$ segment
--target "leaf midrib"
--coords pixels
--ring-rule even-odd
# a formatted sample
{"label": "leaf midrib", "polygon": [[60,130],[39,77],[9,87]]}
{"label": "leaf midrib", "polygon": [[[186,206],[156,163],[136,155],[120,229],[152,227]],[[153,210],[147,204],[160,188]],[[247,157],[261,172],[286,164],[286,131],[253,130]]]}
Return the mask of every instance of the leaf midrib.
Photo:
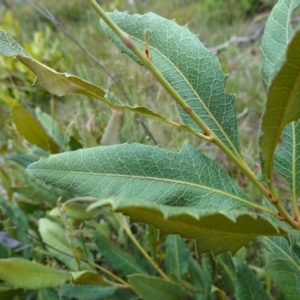
{"label": "leaf midrib", "polygon": [[[172,61],[171,61],[163,54],[156,48],[153,48],[153,46],[149,45],[150,51],[150,55],[152,50],[163,57],[166,61],[170,63],[179,74],[182,78],[187,84],[190,88],[193,93],[202,105],[206,112],[213,121],[217,126],[219,130],[223,135],[227,141],[234,150],[237,157],[240,157],[240,154],[231,140],[223,129],[223,128],[211,113],[204,102],[194,88],[187,79],[181,71],[176,67]],[[131,38],[136,41],[143,44],[143,41],[131,35]]]}
{"label": "leaf midrib", "polygon": [[[158,181],[171,183],[180,185],[184,185],[190,187],[206,190],[211,192],[214,193],[220,194],[237,200],[241,202],[246,203],[254,207],[260,208],[260,206],[250,201],[224,191],[213,188],[203,185],[184,181],[165,178],[153,177],[148,177],[140,175],[139,176],[135,175],[125,175],[121,174],[105,173],[99,173],[89,172],[89,173],[77,171],[51,170],[42,170],[44,174],[45,173],[52,173],[54,172],[63,173],[83,175],[97,176],[112,177],[122,177],[129,178],[132,180],[137,179],[141,179],[151,181]],[[39,169],[31,169],[36,171]]]}

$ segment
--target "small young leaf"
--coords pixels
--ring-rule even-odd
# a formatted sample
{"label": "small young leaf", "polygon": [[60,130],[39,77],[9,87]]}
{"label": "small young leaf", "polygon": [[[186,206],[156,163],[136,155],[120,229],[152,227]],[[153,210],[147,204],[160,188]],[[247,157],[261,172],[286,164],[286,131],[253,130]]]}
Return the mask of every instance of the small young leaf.
{"label": "small young leaf", "polygon": [[188,266],[189,251],[185,243],[182,238],[181,238],[177,235],[169,235],[166,240],[165,242],[166,248],[166,266],[167,274],[171,275],[172,274],[176,275],[179,278],[183,278],[187,270]]}
{"label": "small young leaf", "polygon": [[268,180],[272,178],[274,152],[280,137],[285,126],[293,121],[297,120],[300,116],[299,96],[300,92],[300,29],[293,37],[288,45],[286,59],[283,63],[280,63],[280,67],[271,83],[268,94],[266,109],[262,119],[262,126],[261,124],[262,135],[260,139],[261,153],[263,165],[263,171]]}
{"label": "small young leaf", "polygon": [[69,299],[76,299],[95,300],[102,299],[106,297],[112,296],[116,290],[116,288],[115,287],[107,286],[91,285],[93,284],[78,285],[66,284],[59,288],[58,293],[63,297]]}
{"label": "small young leaf", "polygon": [[134,288],[136,292],[142,299],[147,300],[178,300],[187,299],[188,295],[182,286],[178,283],[167,281],[161,278],[155,277],[151,277],[144,275],[129,275],[128,278],[129,282]]}
{"label": "small young leaf", "polygon": [[263,58],[262,71],[262,75],[264,86],[267,92],[269,88],[271,77],[272,77],[278,63],[283,57],[288,43],[293,33],[291,22],[292,13],[297,6],[300,5],[300,0],[279,0],[277,4],[273,8],[270,14],[266,24],[262,41],[261,47]]}
{"label": "small young leaf", "polygon": [[195,239],[197,248],[199,254],[210,251],[215,255],[229,250],[233,254],[242,247],[247,245],[254,237],[258,236],[287,235],[286,232],[261,216],[249,212],[236,210],[224,211],[200,210],[196,208],[189,208],[171,207],[147,202],[137,199],[126,199],[114,198],[100,200],[90,205],[90,209],[105,205],[109,205],[114,212],[121,212],[131,217],[131,222],[141,222],[150,224],[160,229],[161,235],[174,234],[178,234],[183,237]]}
{"label": "small young leaf", "polygon": [[125,275],[138,273],[139,274],[145,274],[145,271],[141,269],[141,268],[133,259],[129,254],[119,249],[115,246],[106,237],[99,235],[101,234],[96,233],[96,239],[95,241],[97,245],[99,252],[103,255],[107,262],[111,265],[114,270],[119,271]]}
{"label": "small young leaf", "polygon": [[52,268],[20,258],[10,258],[6,259],[0,259],[0,279],[12,285],[16,286],[20,288],[29,289],[33,289],[54,288],[64,284],[69,278],[68,272]]}
{"label": "small young leaf", "polygon": [[[126,33],[127,33],[136,45],[144,52],[145,46],[145,31],[148,31],[149,49],[152,62],[164,77],[193,110],[236,156],[240,155],[233,96],[225,93],[225,87],[226,77],[223,73],[216,55],[207,50],[200,41],[198,37],[190,32],[187,27],[179,26],[176,22],[165,19],[153,13],[148,13],[144,15],[130,15],[116,11],[107,15]],[[101,19],[101,24],[108,37],[125,53],[141,65],[141,61],[133,53],[105,23]],[[202,132],[196,124],[182,108],[178,109],[183,120],[189,127]]]}
{"label": "small young leaf", "polygon": [[179,153],[175,153],[155,147],[138,144],[121,144],[123,145],[105,146],[63,153],[59,155],[53,155],[30,165],[26,170],[29,175],[43,180],[48,183],[81,196],[107,197],[116,196],[130,198],[139,198],[149,201],[174,206],[184,206],[197,207],[203,209],[218,209],[223,210],[259,207],[248,198],[232,179],[218,165],[191,146],[185,145]]}
{"label": "small young leaf", "polygon": [[254,273],[250,270],[248,266],[238,259],[233,257],[233,262],[235,266],[236,270],[236,300],[258,300],[256,299],[264,300],[268,300],[270,299],[266,291],[259,280],[257,278]]}
{"label": "small young leaf", "polygon": [[286,299],[293,300],[298,300],[300,293],[300,257],[299,253],[300,249],[298,245],[290,246],[285,238],[281,237],[263,237],[261,239],[266,249],[265,255],[266,259],[266,264],[265,268],[275,283],[276,287],[279,289]]}

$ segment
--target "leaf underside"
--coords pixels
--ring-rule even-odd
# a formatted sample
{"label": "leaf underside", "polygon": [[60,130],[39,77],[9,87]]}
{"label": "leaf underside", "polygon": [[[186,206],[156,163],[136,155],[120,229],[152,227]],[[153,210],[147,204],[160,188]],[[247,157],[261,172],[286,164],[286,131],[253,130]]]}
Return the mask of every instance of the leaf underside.
{"label": "leaf underside", "polygon": [[41,179],[47,183],[71,192],[77,196],[138,198],[148,201],[172,206],[191,207],[197,207],[203,209],[217,209],[224,210],[256,207],[255,203],[250,201],[236,184],[218,165],[191,146],[185,145],[179,153],[175,153],[155,147],[138,144],[124,144],[120,145],[98,147],[54,155],[30,165],[27,169],[27,173],[31,176]]}
{"label": "leaf underside", "polygon": [[[163,76],[173,87],[177,92],[204,122],[222,141],[236,156],[240,155],[233,96],[225,93],[224,87],[226,81],[226,77],[223,73],[216,55],[207,50],[199,40],[199,38],[188,30],[187,26],[179,26],[176,22],[165,19],[153,13],[148,13],[144,15],[130,15],[116,11],[107,15],[125,32],[130,35],[135,44],[144,52],[145,46],[145,40],[144,33],[147,31],[149,42],[149,49],[151,60]],[[101,25],[108,36],[120,49],[141,65],[141,62],[125,45],[102,20]],[[180,115],[185,123],[195,130],[201,131],[198,126],[189,116],[184,110],[178,107]]]}
{"label": "leaf underside", "polygon": [[260,236],[286,235],[285,231],[258,215],[244,211],[238,211],[234,210],[228,211],[223,211],[201,210],[194,208],[188,208],[172,207],[151,203],[145,203],[144,201],[136,199],[124,199],[115,198],[111,199],[102,199],[90,205],[89,209],[94,209],[106,205],[110,206],[113,211],[122,213],[130,217],[131,222],[141,222],[150,224],[160,229],[160,233],[162,236],[170,234],[178,234],[186,238],[195,239],[198,254],[204,253],[210,251],[215,255],[225,251],[229,251],[233,254],[242,247],[247,245],[253,237]]}

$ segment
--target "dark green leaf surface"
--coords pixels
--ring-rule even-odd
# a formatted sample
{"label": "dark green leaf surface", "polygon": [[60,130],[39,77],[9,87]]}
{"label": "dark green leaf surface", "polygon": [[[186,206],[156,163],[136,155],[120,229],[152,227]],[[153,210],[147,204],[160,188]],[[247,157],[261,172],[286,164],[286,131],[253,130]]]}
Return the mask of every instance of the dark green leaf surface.
{"label": "dark green leaf surface", "polygon": [[[187,26],[183,27],[178,25],[175,21],[170,21],[152,13],[141,15],[130,15],[116,11],[107,15],[125,32],[130,35],[135,44],[144,52],[145,46],[145,41],[144,32],[147,30],[149,42],[149,48],[151,59],[153,63],[161,73],[164,78],[170,83],[177,92],[204,122],[222,141],[236,156],[240,155],[233,96],[225,93],[224,87],[226,81],[226,77],[223,73],[216,55],[207,50],[199,40],[198,36],[194,35],[188,30]],[[141,62],[107,26],[103,21],[101,24],[109,38],[124,52],[141,64]],[[180,115],[185,123],[192,128],[199,131],[200,129],[184,110],[179,108]]]}
{"label": "dark green leaf surface", "polygon": [[187,299],[187,294],[181,285],[178,283],[167,281],[161,278],[155,277],[151,277],[143,275],[129,275],[128,278],[129,282],[134,288],[136,292],[142,299],[147,300],[178,300]]}
{"label": "dark green leaf surface", "polygon": [[270,299],[266,291],[254,273],[250,270],[248,266],[238,259],[237,258],[233,258],[234,263],[236,271],[236,300],[268,300]]}
{"label": "dark green leaf surface", "polygon": [[300,107],[299,103],[300,95],[300,30],[294,36],[288,46],[286,60],[281,64],[278,72],[272,81],[268,92],[268,96],[266,108],[261,124],[262,135],[260,139],[261,153],[263,164],[263,171],[268,179],[272,178],[274,152],[284,128],[288,124],[296,120],[300,117]]}
{"label": "dark green leaf surface", "polygon": [[185,243],[182,238],[181,238],[177,235],[169,235],[166,240],[165,242],[166,250],[166,258],[165,258],[167,274],[171,275],[172,274],[176,275],[179,278],[183,278],[187,270],[189,261],[189,251]]}
{"label": "dark green leaf surface", "polygon": [[12,285],[16,286],[20,288],[29,289],[34,289],[53,288],[62,285],[68,280],[69,276],[68,272],[52,268],[20,258],[9,258],[7,259],[0,259],[0,279]]}
{"label": "dark green leaf surface", "polygon": [[256,207],[257,205],[249,200],[237,185],[218,165],[191,146],[185,145],[179,153],[175,153],[155,147],[138,144],[124,144],[112,146],[91,148],[52,156],[32,164],[27,168],[27,172],[30,176],[39,178],[48,183],[81,196],[138,198],[153,202],[175,206],[183,206],[198,207],[202,209],[217,209],[224,210]]}
{"label": "dark green leaf surface", "polygon": [[258,215],[244,211],[238,211],[234,210],[228,211],[221,211],[201,210],[194,208],[188,208],[172,207],[151,203],[136,199],[122,199],[115,198],[100,200],[90,205],[89,209],[94,209],[108,204],[114,212],[121,212],[130,217],[131,222],[141,222],[150,224],[160,229],[161,235],[174,234],[178,234],[183,237],[195,239],[197,248],[199,254],[210,251],[216,255],[222,252],[229,251],[234,253],[242,247],[247,245],[251,239],[257,236],[282,235],[287,235],[282,229],[279,229],[269,221]]}
{"label": "dark green leaf surface", "polygon": [[275,283],[276,287],[283,293],[285,299],[294,300],[298,300],[300,293],[300,257],[299,253],[300,249],[298,245],[290,246],[285,238],[281,237],[264,237],[261,239],[266,249],[265,257],[267,262],[265,268]]}
{"label": "dark green leaf surface", "polygon": [[300,121],[295,121],[285,127],[284,132],[284,145],[282,149],[276,150],[275,155],[275,162],[274,166],[277,171],[283,176],[284,176],[292,190],[295,196],[299,190],[300,186]]}
{"label": "dark green leaf surface", "polygon": [[276,64],[281,61],[284,56],[285,51],[288,43],[293,33],[291,22],[292,13],[295,8],[300,4],[300,0],[279,0],[272,10],[270,14],[267,22],[265,27],[261,48],[263,57],[262,74],[263,81],[265,89],[268,90],[269,89],[270,81],[276,68]]}
{"label": "dark green leaf surface", "polygon": [[113,245],[111,241],[110,241],[105,237],[97,233],[96,235],[96,239],[95,241],[99,251],[114,270],[119,271],[124,274],[126,275],[131,274],[145,274],[146,272],[142,270],[140,266],[135,262],[129,254],[125,252]]}
{"label": "dark green leaf surface", "polygon": [[89,284],[81,285],[76,285],[66,284],[59,288],[58,293],[62,296],[67,298],[68,299],[74,299],[95,300],[102,299],[109,296],[113,295],[116,290],[116,288],[109,286],[102,286]]}

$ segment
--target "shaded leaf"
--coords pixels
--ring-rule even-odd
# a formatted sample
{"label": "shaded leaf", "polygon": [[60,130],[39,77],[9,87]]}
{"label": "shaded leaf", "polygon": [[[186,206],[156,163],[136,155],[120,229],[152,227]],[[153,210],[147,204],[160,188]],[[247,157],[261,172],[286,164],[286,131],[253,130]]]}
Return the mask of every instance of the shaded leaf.
{"label": "shaded leaf", "polygon": [[[64,263],[72,270],[77,270],[77,262],[72,249],[71,249],[67,239],[65,230],[60,225],[45,218],[41,218],[39,221],[39,231],[43,241],[48,245],[50,245],[53,247],[48,247],[48,251],[55,257]],[[74,250],[76,246],[79,246],[77,241],[74,238],[72,241]],[[81,265],[85,267],[88,271],[91,268],[85,263],[81,261]]]}
{"label": "shaded leaf", "polygon": [[178,283],[167,281],[161,278],[156,277],[152,277],[144,275],[129,275],[128,278],[129,282],[134,288],[136,292],[142,299],[147,300],[181,300],[187,298],[187,294],[183,287]]}
{"label": "shaded leaf", "polygon": [[248,266],[238,259],[233,257],[233,262],[235,266],[236,272],[236,300],[256,300],[258,299],[263,300],[268,300],[270,299],[266,291],[254,273],[250,270]]}
{"label": "shaded leaf", "polygon": [[95,241],[99,251],[114,270],[119,271],[125,275],[132,274],[145,274],[145,272],[133,259],[128,253],[120,249],[113,245],[111,241],[106,238],[98,233],[96,233],[96,239]]}
{"label": "shaded leaf", "polygon": [[282,149],[276,150],[275,155],[274,168],[283,176],[284,176],[287,181],[293,192],[293,195],[297,195],[297,193],[300,187],[300,121],[296,121],[289,124],[285,127],[284,132],[284,145]]}
{"label": "shaded leaf", "polygon": [[9,258],[7,259],[0,259],[0,278],[6,282],[17,287],[27,289],[35,289],[52,288],[57,287],[64,284],[68,280],[69,276],[68,272],[52,268],[20,258]]}
{"label": "shaded leaf", "polygon": [[262,237],[261,240],[265,246],[266,252],[265,251],[266,264],[265,268],[274,282],[276,286],[284,296],[287,299],[291,300],[295,300],[299,299],[300,289],[300,255],[298,255],[300,248],[297,244],[291,247],[286,239],[282,237]]}
{"label": "shaded leaf", "polygon": [[179,278],[183,278],[187,270],[189,261],[188,262],[189,254],[189,250],[186,245],[182,238],[181,238],[177,235],[169,235],[166,240],[165,244],[166,248],[166,255],[165,253],[166,258],[165,258],[167,274],[172,275],[170,274],[174,274]]}
{"label": "shaded leaf", "polygon": [[224,210],[254,207],[260,207],[250,200],[230,177],[218,165],[191,146],[185,145],[179,153],[175,153],[155,147],[138,144],[121,144],[123,145],[105,146],[81,150],[54,155],[32,164],[27,168],[27,172],[30,176],[39,178],[48,183],[81,196],[108,197],[115,196],[133,198],[140,198],[148,201],[175,206],[185,206],[198,207],[204,209],[217,209]]}
{"label": "shaded leaf", "polygon": [[79,299],[92,300],[96,300],[113,295],[116,290],[116,288],[115,287],[107,286],[102,286],[89,284],[83,285],[77,285],[68,284],[64,285],[58,289],[58,293],[62,296],[67,298],[68,299],[74,298]]}
{"label": "shaded leaf", "polygon": [[295,8],[300,4],[300,0],[279,0],[277,4],[273,8],[268,18],[265,28],[262,40],[261,47],[263,59],[262,70],[262,77],[265,89],[268,90],[274,71],[276,71],[276,67],[284,55],[287,45],[293,33],[291,22],[292,13]]}
{"label": "shaded leaf", "polygon": [[85,271],[72,272],[70,273],[72,281],[72,283],[77,285],[82,284],[80,285],[87,284],[96,284],[105,285],[106,283],[106,282],[103,277],[99,274],[95,272],[85,270]]}
{"label": "shaded leaf", "polygon": [[260,139],[261,153],[263,165],[263,171],[268,180],[272,178],[274,152],[280,137],[285,126],[293,121],[297,120],[300,116],[300,105],[299,107],[300,92],[300,30],[294,36],[288,46],[287,51],[286,60],[280,65],[279,69],[271,83],[268,93],[268,97],[265,112],[262,119],[262,126],[261,124],[262,135]]}
{"label": "shaded leaf", "polygon": [[49,150],[52,153],[56,153],[60,152],[60,148],[56,143],[47,133],[40,123],[36,120],[34,116],[29,113],[24,107],[12,98],[6,95],[2,94],[1,93],[0,97],[10,106],[12,113],[14,123],[16,126],[19,133],[30,143],[36,145],[45,150]]}
{"label": "shaded leaf", "polygon": [[229,211],[223,211],[201,210],[194,208],[188,208],[172,207],[146,202],[136,199],[122,199],[114,198],[100,200],[90,205],[89,209],[93,209],[104,205],[108,205],[116,212],[121,212],[126,215],[130,216],[131,222],[141,222],[150,224],[160,229],[161,235],[174,234],[178,234],[183,237],[195,239],[197,248],[199,254],[210,251],[215,255],[227,251],[234,253],[242,247],[247,245],[251,239],[257,236],[282,235],[286,235],[286,232],[274,225],[269,221],[253,213],[233,210]]}
{"label": "shaded leaf", "polygon": [[[128,34],[136,45],[144,52],[145,46],[145,31],[147,31],[149,43],[149,50],[152,62],[163,76],[194,111],[204,122],[222,141],[236,156],[240,156],[239,144],[237,130],[233,96],[225,93],[224,87],[226,81],[226,77],[223,73],[216,55],[207,50],[200,41],[198,37],[190,32],[186,26],[180,26],[174,21],[170,21],[159,16],[153,13],[148,13],[144,15],[131,15],[114,11],[115,12],[107,14],[122,30]],[[106,34],[121,50],[132,58],[138,63],[142,64],[140,60],[133,53],[107,25],[101,19],[101,24]],[[185,123],[190,127],[198,131],[202,131],[183,109],[178,107],[180,115]]]}

